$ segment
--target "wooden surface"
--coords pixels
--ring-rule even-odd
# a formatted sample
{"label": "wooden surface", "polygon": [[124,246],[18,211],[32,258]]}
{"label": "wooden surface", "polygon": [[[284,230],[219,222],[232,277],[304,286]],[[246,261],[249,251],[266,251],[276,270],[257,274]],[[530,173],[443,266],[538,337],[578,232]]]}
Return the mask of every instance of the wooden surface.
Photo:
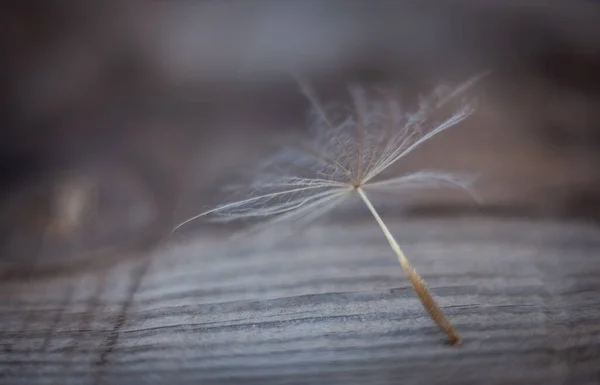
{"label": "wooden surface", "polygon": [[[511,214],[600,218],[598,33],[595,2],[541,2],[536,9],[505,2],[464,2],[419,6],[386,0],[365,8],[364,4],[297,1],[292,5],[253,4],[249,13],[248,2],[160,2],[159,8],[131,2],[100,2],[92,8],[77,1],[59,3],[27,1],[0,11],[6,34],[6,86],[0,87],[2,130],[0,145],[0,384],[421,384],[452,383],[599,384],[600,230],[589,225],[508,218]],[[487,67],[496,71],[474,92],[478,113],[451,133],[437,137],[401,162],[398,172],[432,169],[480,174],[476,192],[486,200],[489,217],[451,219],[463,210],[444,212],[426,202],[420,214],[433,218],[397,220],[377,201],[394,234],[466,339],[462,347],[449,347],[425,314],[373,219],[311,229],[279,244],[263,237],[250,244],[230,243],[222,236],[190,226],[188,240],[177,238],[135,260],[116,250],[154,246],[175,224],[223,200],[219,187],[240,182],[279,135],[306,129],[307,101],[287,72],[290,67],[312,80],[323,102],[346,101],[348,81],[391,81],[408,105],[437,81],[460,81]],[[409,207],[395,197],[387,208]],[[446,204],[446,197],[435,196],[435,204]]]}
{"label": "wooden surface", "polygon": [[127,261],[106,270],[52,279],[6,282],[0,285],[0,384],[434,384],[438,383],[475,384],[591,384],[600,383],[600,229],[581,223],[555,223],[522,219],[468,218],[390,220],[390,227],[463,336],[465,342],[459,347],[448,346],[423,310],[375,222],[365,219],[353,224],[317,226],[297,234],[296,238],[273,242],[267,234],[248,243],[231,243],[223,237],[211,235],[176,240],[147,258]]}

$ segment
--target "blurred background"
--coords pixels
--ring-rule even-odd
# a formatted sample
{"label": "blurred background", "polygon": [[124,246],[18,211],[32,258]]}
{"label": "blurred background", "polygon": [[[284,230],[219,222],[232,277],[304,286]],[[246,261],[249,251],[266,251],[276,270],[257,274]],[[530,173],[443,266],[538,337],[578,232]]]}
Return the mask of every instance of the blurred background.
{"label": "blurred background", "polygon": [[[302,130],[309,105],[289,73],[296,70],[311,80],[324,101],[342,96],[348,81],[378,81],[396,85],[409,100],[429,91],[440,82],[459,82],[486,68],[495,71],[472,90],[479,109],[468,121],[430,142],[402,165],[408,169],[429,168],[475,172],[482,177],[477,189],[486,202],[477,207],[465,196],[437,194],[424,202],[418,197],[403,203],[408,215],[442,215],[465,212],[471,215],[519,215],[600,220],[600,37],[600,4],[595,1],[352,1],[285,1],[44,1],[22,0],[2,3],[0,12],[2,67],[0,126],[0,271],[4,280],[39,271],[54,273],[84,265],[107,264],[131,254],[141,254],[170,238],[173,226],[220,200],[219,188],[249,170],[270,146],[270,141],[289,130]],[[201,231],[200,223],[186,231]]]}

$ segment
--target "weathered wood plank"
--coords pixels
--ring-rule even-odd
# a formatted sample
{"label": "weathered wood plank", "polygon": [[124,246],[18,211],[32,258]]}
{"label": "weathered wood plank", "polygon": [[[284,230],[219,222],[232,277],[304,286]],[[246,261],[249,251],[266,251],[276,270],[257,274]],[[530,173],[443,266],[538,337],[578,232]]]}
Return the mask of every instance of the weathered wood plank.
{"label": "weathered wood plank", "polygon": [[426,316],[376,225],[368,220],[346,226],[315,227],[275,244],[267,234],[248,243],[230,243],[219,235],[178,241],[144,259],[126,261],[108,270],[52,279],[2,283],[0,291],[0,383],[46,384],[157,383],[197,384],[226,383],[288,384],[503,383],[588,384],[600,382],[600,229],[581,223],[556,223],[518,219],[449,218],[391,221],[390,227],[465,339],[459,348],[444,345],[444,337]]}

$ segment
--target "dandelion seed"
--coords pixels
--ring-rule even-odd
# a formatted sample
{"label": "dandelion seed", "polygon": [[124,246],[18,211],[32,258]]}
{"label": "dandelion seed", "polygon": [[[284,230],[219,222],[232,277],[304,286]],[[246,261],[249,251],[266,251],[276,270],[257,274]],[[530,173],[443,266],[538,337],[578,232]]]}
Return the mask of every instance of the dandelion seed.
{"label": "dandelion seed", "polygon": [[218,221],[253,219],[265,220],[253,229],[260,229],[281,223],[305,224],[334,209],[351,196],[357,194],[375,219],[410,280],[421,302],[433,320],[447,335],[451,343],[458,343],[460,337],[428,290],[424,281],[412,266],[368,197],[367,192],[393,193],[405,189],[450,187],[465,190],[478,199],[470,189],[473,179],[467,176],[437,171],[422,171],[398,177],[376,180],[383,173],[430,138],[462,122],[473,112],[472,106],[464,101],[446,120],[430,123],[433,113],[452,99],[456,99],[469,87],[488,73],[483,73],[454,88],[439,88],[430,97],[422,99],[416,112],[404,113],[395,97],[372,97],[359,87],[349,88],[353,106],[349,108],[339,105],[324,106],[307,83],[299,79],[301,89],[313,106],[309,116],[310,142],[297,142],[295,147],[284,149],[265,161],[259,174],[249,186],[251,191],[245,199],[223,204],[189,219],[177,226],[174,231],[186,224],[203,216],[211,215]]}

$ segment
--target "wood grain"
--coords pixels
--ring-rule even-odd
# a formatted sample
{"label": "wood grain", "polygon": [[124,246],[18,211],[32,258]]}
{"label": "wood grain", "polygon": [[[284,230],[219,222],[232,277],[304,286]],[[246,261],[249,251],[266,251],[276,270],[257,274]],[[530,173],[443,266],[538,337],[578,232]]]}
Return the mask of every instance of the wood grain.
{"label": "wood grain", "polygon": [[594,384],[600,382],[600,229],[584,223],[518,219],[465,217],[461,218],[391,220],[389,226],[465,340],[460,347],[449,346],[423,310],[375,222],[365,220],[351,224],[314,227],[277,243],[268,233],[248,243],[232,243],[219,233],[177,240],[144,259],[126,261],[107,270],[54,279],[7,282],[0,285],[0,384],[317,384],[505,384]]}

